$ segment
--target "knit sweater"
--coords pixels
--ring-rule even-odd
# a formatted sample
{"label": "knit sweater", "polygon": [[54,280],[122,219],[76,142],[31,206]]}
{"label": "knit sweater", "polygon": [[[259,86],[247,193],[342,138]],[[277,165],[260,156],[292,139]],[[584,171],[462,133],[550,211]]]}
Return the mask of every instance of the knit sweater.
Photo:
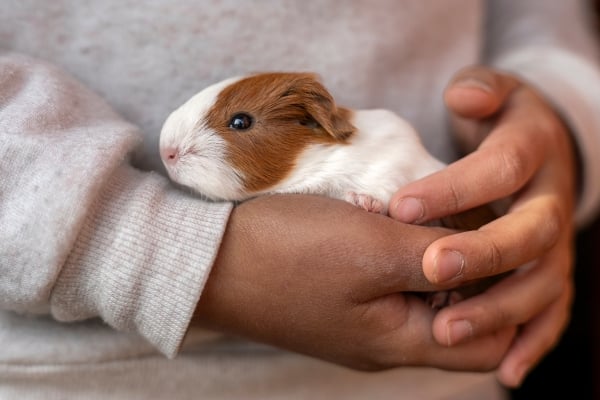
{"label": "knit sweater", "polygon": [[491,374],[445,372],[432,369],[403,368],[377,374],[364,374],[313,359],[188,326],[218,250],[232,204],[202,200],[173,186],[164,175],[158,154],[158,133],[168,113],[204,86],[230,76],[265,70],[317,71],[340,105],[359,108],[387,108],[398,112],[418,129],[428,150],[446,162],[455,159],[441,93],[451,76],[463,66],[482,62],[514,73],[536,86],[565,118],[575,136],[583,166],[583,186],[576,214],[580,227],[595,216],[600,202],[600,115],[600,80],[596,50],[584,5],[576,1],[497,1],[461,0],[431,3],[417,0],[321,1],[116,1],[57,1],[9,0],[0,3],[0,339],[0,398],[180,399],[360,398],[502,398]]}

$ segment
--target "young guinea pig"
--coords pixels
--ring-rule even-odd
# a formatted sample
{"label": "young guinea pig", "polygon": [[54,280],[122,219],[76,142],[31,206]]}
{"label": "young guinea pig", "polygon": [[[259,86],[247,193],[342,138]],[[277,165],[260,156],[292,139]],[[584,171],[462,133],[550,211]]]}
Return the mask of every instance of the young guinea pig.
{"label": "young guinea pig", "polygon": [[[369,211],[386,214],[391,197],[401,186],[439,170],[446,165],[427,152],[414,129],[395,113],[385,110],[352,110],[337,106],[333,98],[313,73],[262,73],[253,75],[228,79],[210,86],[195,95],[168,117],[161,131],[160,154],[169,175],[173,180],[211,199],[240,201],[263,194],[284,193],[299,193],[318,194],[348,201]],[[482,207],[476,214],[465,212],[463,217],[442,220],[443,225],[461,229],[474,229],[491,220],[494,214]],[[441,298],[430,300],[433,306],[446,304],[448,299],[444,291]]]}
{"label": "young guinea pig", "polygon": [[426,151],[414,129],[407,122],[391,111],[383,110],[352,110],[336,106],[333,98],[312,73],[264,73],[245,77],[229,79],[213,85],[197,94],[170,115],[163,126],[160,139],[160,153],[169,175],[173,180],[211,199],[239,201],[263,194],[276,193],[304,193],[319,194],[345,200],[373,212],[386,213],[391,195],[405,184],[438,170],[446,166]]}

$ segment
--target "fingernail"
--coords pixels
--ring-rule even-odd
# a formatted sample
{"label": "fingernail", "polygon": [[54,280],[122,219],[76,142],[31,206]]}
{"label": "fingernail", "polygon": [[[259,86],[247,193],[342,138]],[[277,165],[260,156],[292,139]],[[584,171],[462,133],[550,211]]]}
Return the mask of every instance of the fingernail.
{"label": "fingernail", "polygon": [[423,219],[424,215],[424,209],[422,201],[418,199],[411,197],[407,197],[400,200],[396,205],[396,213],[397,219],[402,222],[409,223],[415,223]]}
{"label": "fingernail", "polygon": [[448,346],[451,346],[460,342],[468,338],[472,337],[473,333],[473,328],[470,322],[466,320],[460,320],[456,321],[451,321],[447,323],[446,331],[447,341]]}
{"label": "fingernail", "polygon": [[471,78],[464,78],[454,82],[454,86],[456,86],[464,88],[477,88],[482,90],[486,92],[493,92],[493,89],[485,82],[477,79]]}
{"label": "fingernail", "polygon": [[465,263],[464,258],[461,253],[455,250],[443,250],[435,259],[434,267],[435,271],[434,276],[436,280],[436,283],[441,283],[457,277],[462,273]]}

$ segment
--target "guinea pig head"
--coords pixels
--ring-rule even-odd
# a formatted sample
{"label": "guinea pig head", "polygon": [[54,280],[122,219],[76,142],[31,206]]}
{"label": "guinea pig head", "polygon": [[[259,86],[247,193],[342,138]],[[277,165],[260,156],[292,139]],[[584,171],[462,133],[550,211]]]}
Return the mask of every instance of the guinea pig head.
{"label": "guinea pig head", "polygon": [[194,96],[169,116],[162,128],[160,142],[161,156],[171,179],[212,199],[243,200],[269,191],[293,171],[298,158],[307,147],[318,145],[344,145],[356,130],[350,121],[351,111],[337,106],[331,96],[313,73],[263,73],[246,77],[229,79],[210,86]]}

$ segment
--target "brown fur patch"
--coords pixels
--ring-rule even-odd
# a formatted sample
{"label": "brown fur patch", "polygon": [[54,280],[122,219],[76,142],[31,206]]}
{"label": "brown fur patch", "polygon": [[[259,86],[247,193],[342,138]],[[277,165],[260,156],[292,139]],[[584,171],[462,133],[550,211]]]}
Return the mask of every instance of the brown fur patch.
{"label": "brown fur patch", "polygon": [[[215,105],[207,112],[206,125],[215,130],[228,143],[227,159],[236,169],[245,173],[245,190],[249,193],[259,192],[273,186],[284,179],[294,168],[298,157],[305,148],[312,144],[344,144],[355,131],[349,120],[352,114],[350,110],[336,107],[333,98],[313,74],[303,73],[264,73],[245,78],[225,88],[218,96]],[[245,113],[253,117],[253,124],[249,129],[241,131],[230,128],[229,123],[232,117],[240,113]]]}

